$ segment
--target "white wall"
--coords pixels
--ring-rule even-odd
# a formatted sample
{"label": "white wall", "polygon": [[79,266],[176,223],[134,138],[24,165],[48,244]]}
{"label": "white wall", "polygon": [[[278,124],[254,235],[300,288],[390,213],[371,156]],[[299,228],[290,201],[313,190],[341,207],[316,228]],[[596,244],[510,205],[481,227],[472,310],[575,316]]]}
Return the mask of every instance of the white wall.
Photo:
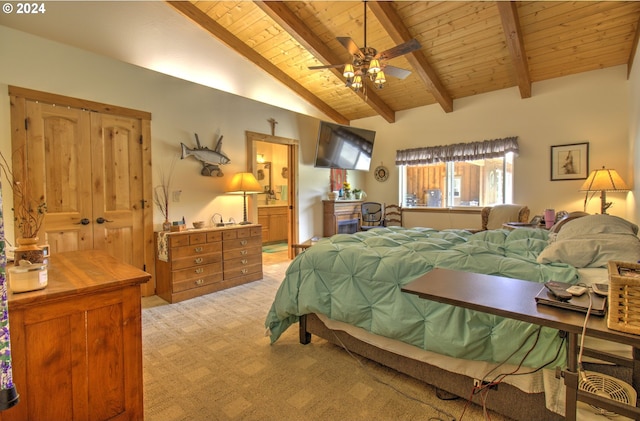
{"label": "white wall", "polygon": [[[214,213],[221,213],[225,219],[232,217],[238,221],[242,220],[242,196],[224,195],[225,182],[235,173],[246,170],[245,130],[269,134],[272,129],[267,119],[276,118],[276,135],[300,140],[301,153],[299,187],[300,191],[299,214],[300,239],[305,240],[322,231],[321,197],[328,191],[329,175],[328,170],[312,168],[318,124],[317,119],[168,76],[1,26],[0,27],[0,147],[9,160],[11,147],[9,120],[10,110],[7,86],[12,85],[146,111],[152,113],[152,154],[154,185],[159,184],[160,170],[166,172],[175,158],[172,191],[181,191],[180,201],[170,203],[170,219],[175,220],[185,217],[187,223],[198,220],[209,220]],[[231,163],[222,167],[224,178],[200,176],[201,163],[193,158],[179,160],[180,142],[195,147],[194,133],[198,133],[202,145],[212,147],[220,134],[224,136],[222,150],[231,158]],[[13,239],[10,191],[5,181],[3,186],[6,238]],[[158,230],[162,222],[162,215],[154,207],[154,223]]]}
{"label": "white wall", "polygon": [[627,212],[628,218],[637,224],[640,224],[640,172],[638,168],[640,161],[640,55],[640,47],[638,47],[629,77],[630,84],[629,95],[630,108],[629,121],[629,139],[628,154],[629,168],[626,180],[630,183],[629,187],[632,189],[627,204]]}
{"label": "white wall", "polygon": [[[378,117],[359,120],[357,125],[377,131],[373,162],[384,162],[392,174],[382,190],[372,174],[366,178],[366,190],[377,193],[371,198],[389,203],[398,201],[398,171],[394,163],[396,150],[416,147],[478,141],[513,136],[519,136],[520,153],[515,162],[515,183],[514,202],[529,205],[532,213],[539,214],[547,207],[570,211],[583,209],[584,193],[578,191],[584,180],[550,181],[550,145],[589,142],[590,170],[604,166],[615,169],[630,182],[632,161],[628,158],[629,142],[629,83],[626,78],[626,65],[533,84],[532,98],[521,99],[517,87],[454,101],[454,113],[445,113],[436,105],[398,112],[396,124],[390,125]],[[627,193],[609,193],[607,197],[615,202],[609,213],[623,217],[632,218],[625,203]],[[445,214],[428,216],[444,223],[468,228],[468,219],[463,218],[461,225],[456,224],[454,215]],[[599,195],[589,202],[587,212],[599,213]],[[432,219],[424,223],[434,226]]]}

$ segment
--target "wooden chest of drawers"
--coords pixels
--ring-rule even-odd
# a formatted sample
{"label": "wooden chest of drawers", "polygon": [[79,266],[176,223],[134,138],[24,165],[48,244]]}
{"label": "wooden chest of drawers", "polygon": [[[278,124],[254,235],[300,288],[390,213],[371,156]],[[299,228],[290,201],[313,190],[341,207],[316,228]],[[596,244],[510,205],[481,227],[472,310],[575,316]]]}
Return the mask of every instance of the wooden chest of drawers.
{"label": "wooden chest of drawers", "polygon": [[[156,281],[157,285],[156,294],[171,303],[180,301],[256,280],[262,279],[262,230],[260,225],[253,225],[215,228],[173,233],[159,233],[155,235],[166,237],[160,241],[156,241]],[[166,255],[158,252],[166,247]]]}

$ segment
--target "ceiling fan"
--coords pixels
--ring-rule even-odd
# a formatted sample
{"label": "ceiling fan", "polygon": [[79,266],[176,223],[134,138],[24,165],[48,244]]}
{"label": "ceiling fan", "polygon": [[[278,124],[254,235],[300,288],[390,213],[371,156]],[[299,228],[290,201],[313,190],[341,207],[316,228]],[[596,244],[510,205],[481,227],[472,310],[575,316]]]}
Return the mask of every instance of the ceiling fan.
{"label": "ceiling fan", "polygon": [[364,86],[364,78],[367,77],[372,81],[377,88],[382,89],[386,81],[386,75],[390,75],[399,79],[403,79],[410,75],[411,71],[385,64],[388,60],[411,52],[421,48],[420,44],[415,38],[379,53],[375,48],[367,46],[367,9],[366,0],[363,0],[364,10],[364,47],[359,48],[352,38],[348,37],[338,37],[336,38],[349,52],[352,56],[352,63],[333,64],[307,67],[311,70],[344,67],[343,75],[346,79],[346,86],[351,88],[357,91]]}

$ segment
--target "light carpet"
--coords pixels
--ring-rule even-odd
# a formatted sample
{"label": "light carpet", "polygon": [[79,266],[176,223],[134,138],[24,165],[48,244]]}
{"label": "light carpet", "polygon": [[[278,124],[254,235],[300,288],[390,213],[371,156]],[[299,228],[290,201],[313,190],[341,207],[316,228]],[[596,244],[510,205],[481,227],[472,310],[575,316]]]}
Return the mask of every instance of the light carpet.
{"label": "light carpet", "polygon": [[[309,345],[299,345],[297,325],[290,329],[272,346],[265,335],[264,320],[289,262],[265,265],[263,280],[174,304],[168,304],[157,297],[143,298],[143,350],[145,419],[149,421],[246,420],[472,420],[484,420],[481,408],[473,405],[465,409],[465,400],[445,401],[437,399],[433,388],[402,374],[357,356],[352,356],[342,349],[315,337]],[[506,419],[492,412],[491,419],[497,421]]]}

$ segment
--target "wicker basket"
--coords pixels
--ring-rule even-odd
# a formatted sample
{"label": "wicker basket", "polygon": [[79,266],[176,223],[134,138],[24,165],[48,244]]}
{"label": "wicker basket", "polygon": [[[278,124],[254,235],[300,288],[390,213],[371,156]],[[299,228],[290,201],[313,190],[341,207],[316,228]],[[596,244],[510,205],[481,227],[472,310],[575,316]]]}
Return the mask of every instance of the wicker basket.
{"label": "wicker basket", "polygon": [[608,265],[610,285],[609,288],[609,296],[607,326],[611,329],[633,334],[640,334],[640,264],[616,261],[610,261]]}

